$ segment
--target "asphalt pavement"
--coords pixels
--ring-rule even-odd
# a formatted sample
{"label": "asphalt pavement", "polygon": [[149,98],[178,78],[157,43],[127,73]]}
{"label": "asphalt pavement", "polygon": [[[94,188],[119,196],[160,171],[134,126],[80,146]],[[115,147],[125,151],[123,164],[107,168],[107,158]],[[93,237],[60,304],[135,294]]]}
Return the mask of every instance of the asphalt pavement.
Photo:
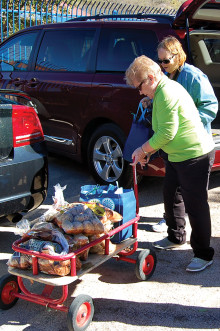
{"label": "asphalt pavement", "polygon": [[[147,281],[139,281],[135,274],[135,264],[110,259],[89,273],[85,274],[83,278],[70,284],[67,305],[71,304],[73,298],[80,294],[90,295],[93,299],[95,311],[93,320],[87,330],[92,331],[109,331],[114,329],[118,331],[159,330],[220,330],[220,206],[220,172],[211,174],[210,183],[209,198],[212,221],[212,233],[211,244],[215,250],[214,262],[212,266],[200,273],[189,273],[184,270],[192,258],[192,251],[189,244],[190,232],[189,222],[187,220],[187,237],[188,243],[179,249],[167,251],[156,251],[157,263],[155,271],[151,279]],[[19,299],[13,308],[0,312],[0,331],[62,331],[67,330],[67,318],[66,313],[48,309],[42,306]],[[57,183],[66,188],[63,192],[67,202],[79,201],[80,185],[93,184],[94,181],[86,169],[70,160],[61,157],[49,156],[49,187],[47,199],[41,207],[25,216],[28,220],[32,220],[41,215],[53,203],[54,187]],[[152,248],[152,242],[165,237],[167,233],[156,233],[151,231],[151,225],[162,219],[163,211],[162,190],[163,178],[145,178],[139,185],[140,221],[138,227],[138,248],[135,254],[136,257],[143,249]],[[9,226],[3,222],[0,226],[0,277],[8,271],[6,263],[12,252],[11,243],[19,237],[14,234],[14,226]],[[26,285],[38,293],[42,292],[42,285],[35,283]],[[53,297],[61,296],[61,287],[55,287]]]}

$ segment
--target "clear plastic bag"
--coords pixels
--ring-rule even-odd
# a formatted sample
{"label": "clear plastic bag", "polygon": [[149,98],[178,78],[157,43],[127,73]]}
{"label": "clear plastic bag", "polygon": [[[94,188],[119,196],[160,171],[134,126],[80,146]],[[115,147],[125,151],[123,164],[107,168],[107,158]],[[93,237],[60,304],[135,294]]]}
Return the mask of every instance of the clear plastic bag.
{"label": "clear plastic bag", "polygon": [[63,192],[66,188],[66,184],[63,188],[59,183],[54,186],[55,192],[54,196],[52,196],[54,204],[41,216],[39,218],[40,221],[44,221],[48,222],[50,221],[57,215],[62,211],[65,211],[69,204],[64,198]]}
{"label": "clear plastic bag", "polygon": [[67,206],[68,204],[69,203],[65,201],[64,197],[63,192],[66,188],[66,184],[63,188],[59,183],[54,186],[55,191],[55,195],[52,197],[54,202],[53,207],[57,210],[61,210]]}
{"label": "clear plastic bag", "polygon": [[19,221],[16,225],[16,227],[15,234],[18,235],[22,236],[30,230],[31,226],[30,227],[30,223],[27,219],[23,219]]}

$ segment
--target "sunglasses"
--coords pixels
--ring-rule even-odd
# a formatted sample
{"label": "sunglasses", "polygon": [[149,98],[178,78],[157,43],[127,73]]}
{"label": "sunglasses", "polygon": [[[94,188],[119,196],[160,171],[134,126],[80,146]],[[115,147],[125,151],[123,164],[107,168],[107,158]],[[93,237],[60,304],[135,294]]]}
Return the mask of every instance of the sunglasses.
{"label": "sunglasses", "polygon": [[163,64],[161,63],[168,64],[169,64],[173,58],[176,54],[174,54],[171,58],[162,60],[160,59],[157,60],[158,63]]}
{"label": "sunglasses", "polygon": [[137,90],[140,92],[142,88],[142,84],[148,79],[144,79],[137,87]]}

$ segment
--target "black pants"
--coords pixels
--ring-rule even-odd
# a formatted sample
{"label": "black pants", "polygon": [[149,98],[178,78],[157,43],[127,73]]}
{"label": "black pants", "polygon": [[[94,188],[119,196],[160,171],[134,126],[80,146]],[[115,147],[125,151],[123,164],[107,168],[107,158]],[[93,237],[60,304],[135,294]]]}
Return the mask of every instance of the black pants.
{"label": "black pants", "polygon": [[164,183],[164,191],[163,189],[166,220],[168,228],[168,238],[171,242],[183,244],[186,240],[185,223],[185,209],[188,214],[189,219],[192,230],[191,234],[190,241],[195,257],[198,257],[208,261],[211,260],[214,254],[214,249],[210,247],[211,227],[211,221],[208,200],[208,188],[210,172],[214,161],[214,151],[200,157],[180,162],[172,162],[166,161],[166,173]]}

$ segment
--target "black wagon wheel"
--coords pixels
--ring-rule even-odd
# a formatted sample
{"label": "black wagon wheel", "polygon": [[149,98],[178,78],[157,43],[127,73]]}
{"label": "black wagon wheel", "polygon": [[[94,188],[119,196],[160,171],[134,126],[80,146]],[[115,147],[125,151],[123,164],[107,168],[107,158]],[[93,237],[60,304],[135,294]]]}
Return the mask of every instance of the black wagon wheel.
{"label": "black wagon wheel", "polygon": [[81,331],[86,329],[89,325],[92,320],[94,313],[94,307],[92,298],[88,295],[81,294],[75,298],[69,308],[67,319],[68,329],[71,331]]}
{"label": "black wagon wheel", "polygon": [[18,284],[17,277],[13,275],[7,275],[9,274],[2,276],[0,280],[0,309],[6,310],[9,309],[15,305],[18,299],[18,298],[14,296],[14,293],[19,293],[21,292]]}
{"label": "black wagon wheel", "polygon": [[145,249],[140,252],[137,258],[135,272],[138,279],[143,280],[148,280],[153,274],[156,267],[157,259],[156,254],[153,250]]}

